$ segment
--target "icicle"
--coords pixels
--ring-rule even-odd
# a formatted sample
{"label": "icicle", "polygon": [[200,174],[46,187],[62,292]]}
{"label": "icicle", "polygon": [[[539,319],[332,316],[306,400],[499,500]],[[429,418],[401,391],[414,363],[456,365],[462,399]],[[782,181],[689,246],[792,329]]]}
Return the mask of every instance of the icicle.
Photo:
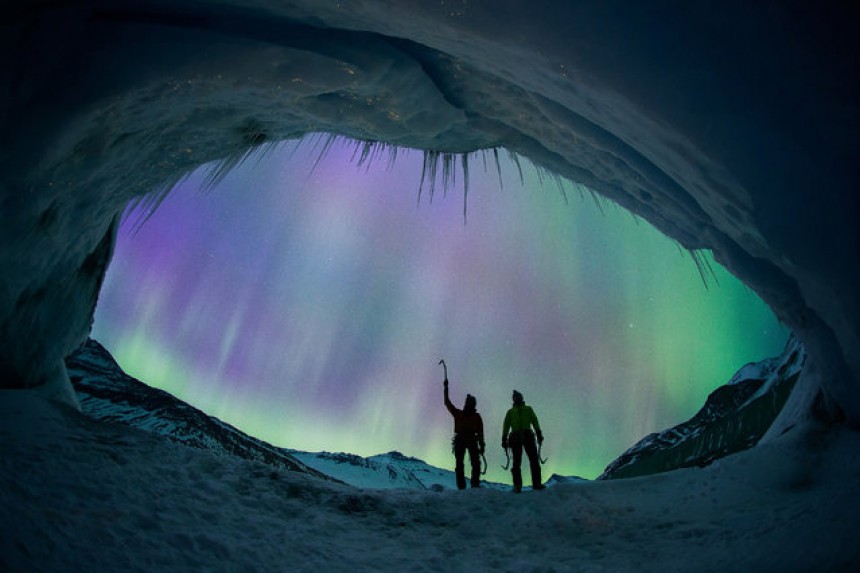
{"label": "icicle", "polygon": [[463,212],[464,226],[467,222],[467,205],[469,181],[468,154],[464,153],[461,156],[464,183],[463,200]]}
{"label": "icicle", "polygon": [[436,174],[438,166],[439,154],[438,152],[430,150],[425,150],[424,153],[421,180],[419,186],[418,200],[419,205],[425,179],[429,180],[429,189],[430,201],[432,204],[435,188]]}
{"label": "icicle", "polygon": [[719,283],[716,275],[712,267],[704,254],[699,250],[690,249],[688,251],[695,264],[706,290],[709,290],[707,275],[710,275],[719,287]]}
{"label": "icicle", "polygon": [[534,171],[535,171],[538,178],[539,186],[542,188],[544,185],[544,169],[540,167],[536,166],[534,166]]}
{"label": "icicle", "polygon": [[495,162],[499,181],[500,189],[504,189],[500,163],[498,151],[498,148],[494,147],[493,152]]}
{"label": "icicle", "polygon": [[606,215],[604,208],[595,192],[588,188],[586,188],[596,206],[602,215]]}
{"label": "icicle", "polygon": [[390,170],[394,165],[396,161],[399,147],[392,145],[387,147],[389,155],[386,170]]}
{"label": "icicle", "polygon": [[443,197],[447,195],[447,191],[455,184],[455,177],[454,160],[455,154],[449,153],[443,153],[442,156],[443,163],[442,167],[443,173]]}
{"label": "icicle", "polygon": [[[324,140],[322,147],[315,160],[311,168],[311,173],[315,172],[320,162],[323,160],[330,150],[333,144],[338,140],[338,136],[330,134],[326,134],[323,138]],[[319,143],[319,139],[315,144],[313,149],[316,149]]]}
{"label": "icicle", "polygon": [[508,151],[509,158],[514,162],[517,168],[519,175],[521,185],[524,185],[524,177],[522,167],[519,160],[519,156],[514,152]]}
{"label": "icicle", "polygon": [[137,219],[132,228],[132,234],[136,235],[147,221],[148,221],[174,188],[183,182],[190,176],[190,171],[169,180],[164,184],[152,192],[138,198],[130,202],[123,219],[130,217],[132,213],[138,213]]}
{"label": "icicle", "polygon": [[361,144],[361,154],[357,162],[357,166],[360,167],[365,164],[368,160],[373,161],[374,153],[374,143],[366,141]]}
{"label": "icicle", "polygon": [[553,172],[550,172],[550,175],[556,184],[557,188],[561,195],[566,206],[570,204],[569,203],[563,180],[559,175]]}
{"label": "icicle", "polygon": [[423,156],[422,169],[421,176],[418,189],[417,198],[417,205],[420,205],[421,201],[422,193],[427,170],[427,164],[428,158],[427,156],[428,152],[424,150]]}
{"label": "icicle", "polygon": [[[470,177],[470,155],[480,152],[484,172],[488,173],[490,161],[494,162],[500,190],[504,188],[499,146],[461,153],[432,150],[423,150],[422,168],[416,203],[420,205],[425,189],[429,190],[429,199],[432,204],[439,176],[444,195],[457,184],[458,163],[463,175],[463,222],[467,224]],[[387,170],[394,166],[401,148],[381,141],[357,140],[330,133],[313,133],[291,140],[287,153],[289,161],[300,147],[311,145],[310,156],[313,160],[310,174],[314,172],[336,144],[352,147],[351,162],[368,172],[371,164],[379,160],[385,160]],[[200,188],[207,191],[219,185],[231,171],[253,157],[258,163],[270,155],[286,142],[271,142],[260,136],[260,141],[249,148],[234,153],[209,165]],[[133,209],[140,214],[136,229],[140,228],[152,215],[170,193],[189,173],[175,179],[133,203]],[[553,180],[566,206],[569,202],[565,179],[546,168],[537,166],[526,160],[535,171],[542,188],[549,178]],[[587,191],[601,213],[606,214],[600,199],[591,189],[580,184],[569,182],[582,198]],[[522,161],[516,152],[505,149],[509,159],[516,167],[521,185],[525,186],[525,177]],[[708,272],[713,276],[709,263],[698,254],[693,254],[694,261],[702,277],[706,280]]]}

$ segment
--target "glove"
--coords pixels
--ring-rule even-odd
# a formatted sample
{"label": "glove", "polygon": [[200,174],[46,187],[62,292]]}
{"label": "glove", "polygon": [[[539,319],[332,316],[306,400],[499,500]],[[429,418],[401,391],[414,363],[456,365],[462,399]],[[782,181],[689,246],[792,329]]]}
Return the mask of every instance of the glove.
{"label": "glove", "polygon": [[543,436],[541,431],[539,429],[536,433],[537,439],[538,444],[541,445],[543,442]]}
{"label": "glove", "polygon": [[502,440],[502,448],[506,450],[508,447],[507,437],[503,437]]}
{"label": "glove", "polygon": [[444,387],[447,388],[448,386],[448,380],[446,377],[443,382]]}

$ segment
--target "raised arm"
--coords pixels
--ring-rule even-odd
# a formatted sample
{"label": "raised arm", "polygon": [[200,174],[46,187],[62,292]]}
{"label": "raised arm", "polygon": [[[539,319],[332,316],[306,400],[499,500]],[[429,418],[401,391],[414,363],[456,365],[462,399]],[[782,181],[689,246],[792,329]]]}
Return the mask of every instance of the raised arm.
{"label": "raised arm", "polygon": [[458,411],[451,402],[449,398],[448,384],[448,380],[449,379],[445,378],[443,383],[444,387],[444,403],[446,407],[453,416]]}

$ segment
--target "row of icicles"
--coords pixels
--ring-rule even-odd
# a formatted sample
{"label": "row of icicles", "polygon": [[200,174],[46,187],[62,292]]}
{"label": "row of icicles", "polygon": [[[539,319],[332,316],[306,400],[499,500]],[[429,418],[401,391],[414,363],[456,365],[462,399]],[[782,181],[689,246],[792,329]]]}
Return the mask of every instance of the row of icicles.
{"label": "row of icicles", "polygon": [[[515,152],[503,148],[495,147],[468,152],[450,152],[422,149],[423,157],[422,170],[417,196],[419,205],[426,189],[432,202],[440,177],[443,195],[456,186],[458,164],[462,174],[463,184],[463,221],[467,223],[470,162],[479,155],[486,173],[491,163],[495,165],[500,188],[504,188],[499,150],[504,151],[517,170],[521,185],[525,184],[523,163],[531,167],[538,177],[541,187],[546,180],[553,180],[566,205],[568,200],[565,182],[579,192],[580,197],[590,196],[600,211],[604,212],[602,199],[592,190],[584,185],[566,180],[557,174],[533,163]],[[213,189],[232,171],[250,159],[259,161],[284,146],[289,146],[288,159],[302,146],[310,145],[316,157],[310,172],[313,172],[335,144],[350,146],[354,149],[350,160],[359,168],[369,169],[370,165],[378,161],[385,161],[387,170],[393,167],[401,150],[414,150],[378,141],[357,140],[344,136],[327,133],[308,134],[297,140],[265,141],[265,137],[255,137],[251,141],[259,141],[205,167],[207,173],[200,187],[204,192]],[[133,212],[138,218],[134,224],[135,232],[149,219],[174,188],[190,176],[188,172],[166,182],[153,192],[137,198],[130,203],[125,212],[126,218]],[[679,249],[690,255],[704,284],[708,289],[708,277],[718,281],[709,261],[701,250],[687,249],[679,244]]]}

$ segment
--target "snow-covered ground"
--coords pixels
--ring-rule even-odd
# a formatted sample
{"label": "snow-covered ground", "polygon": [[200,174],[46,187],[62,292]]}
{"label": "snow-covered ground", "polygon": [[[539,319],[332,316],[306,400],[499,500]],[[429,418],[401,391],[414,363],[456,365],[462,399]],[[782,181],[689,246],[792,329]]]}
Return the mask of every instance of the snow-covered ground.
{"label": "snow-covered ground", "polygon": [[2,509],[1,571],[714,571],[852,571],[860,564],[860,471],[860,434],[846,431],[811,432],[805,443],[770,442],[700,469],[684,469],[655,476],[603,482],[560,483],[545,491],[515,494],[487,489],[459,491],[365,490],[232,457],[222,457],[118,424],[94,421],[69,408],[48,403],[33,391],[3,391],[0,400],[0,499]]}

